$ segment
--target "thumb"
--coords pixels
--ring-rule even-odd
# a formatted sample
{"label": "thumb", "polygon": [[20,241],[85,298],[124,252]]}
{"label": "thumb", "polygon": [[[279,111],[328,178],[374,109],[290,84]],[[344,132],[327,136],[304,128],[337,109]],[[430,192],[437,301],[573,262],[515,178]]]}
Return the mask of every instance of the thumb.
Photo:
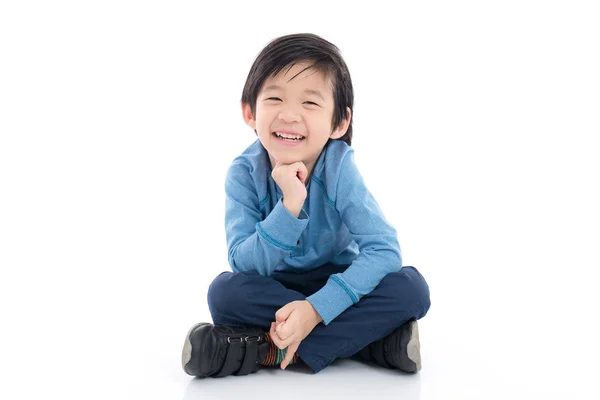
{"label": "thumb", "polygon": [[286,321],[291,313],[294,309],[294,308],[290,303],[281,308],[276,312],[275,317],[275,318],[278,323]]}

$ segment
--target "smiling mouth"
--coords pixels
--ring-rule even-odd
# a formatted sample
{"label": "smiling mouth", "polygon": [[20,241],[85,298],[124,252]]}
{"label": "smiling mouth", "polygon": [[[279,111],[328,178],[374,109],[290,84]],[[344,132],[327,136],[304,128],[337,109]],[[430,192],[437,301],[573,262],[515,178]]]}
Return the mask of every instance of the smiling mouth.
{"label": "smiling mouth", "polygon": [[287,135],[283,136],[283,135],[277,132],[272,132],[273,136],[274,136],[279,139],[291,142],[297,142],[301,141],[305,139],[305,137],[300,135],[296,136],[297,135]]}

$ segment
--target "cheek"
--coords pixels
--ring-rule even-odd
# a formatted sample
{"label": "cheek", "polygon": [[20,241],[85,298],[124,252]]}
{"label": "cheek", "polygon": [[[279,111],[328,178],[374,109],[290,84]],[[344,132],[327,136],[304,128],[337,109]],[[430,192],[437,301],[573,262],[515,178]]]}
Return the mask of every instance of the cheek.
{"label": "cheek", "polygon": [[331,122],[329,119],[320,117],[322,118],[314,119],[307,123],[310,132],[318,133],[320,136],[324,135],[328,135],[331,131]]}
{"label": "cheek", "polygon": [[327,115],[327,113],[326,113],[321,112],[313,114],[311,119],[313,124],[322,128],[325,127],[330,127],[331,123],[331,117]]}
{"label": "cheek", "polygon": [[267,109],[257,110],[256,119],[257,117],[257,125],[262,128],[268,129],[272,123],[274,114],[273,110],[269,110],[267,107]]}

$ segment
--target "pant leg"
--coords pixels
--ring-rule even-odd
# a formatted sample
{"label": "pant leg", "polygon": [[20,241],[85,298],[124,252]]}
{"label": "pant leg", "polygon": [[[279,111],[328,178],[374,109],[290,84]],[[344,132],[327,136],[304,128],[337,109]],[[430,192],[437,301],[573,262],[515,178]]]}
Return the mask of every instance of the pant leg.
{"label": "pant leg", "polygon": [[388,274],[372,292],[362,297],[359,302],[350,307],[327,325],[319,324],[302,342],[297,352],[300,358],[317,373],[338,358],[347,358],[354,355],[371,343],[384,337],[409,320],[422,318],[428,312],[430,305],[429,287],[423,277],[413,266],[405,266],[400,271]]}
{"label": "pant leg", "polygon": [[209,287],[207,299],[209,308],[214,324],[234,326],[252,326],[259,327],[268,332],[271,322],[275,321],[275,312],[289,302],[306,299],[304,295],[296,291],[287,288],[273,278],[260,275],[256,272],[245,272],[239,273],[223,272],[213,281]]}
{"label": "pant leg", "polygon": [[256,272],[246,272],[240,273],[224,272],[217,276],[208,289],[208,306],[215,324],[237,326],[256,326],[268,330],[275,319],[275,312],[292,301],[303,300],[325,285],[330,275],[336,273],[344,271],[347,267],[330,264],[326,264],[310,271],[301,273],[291,272],[276,272],[270,277],[261,275]]}

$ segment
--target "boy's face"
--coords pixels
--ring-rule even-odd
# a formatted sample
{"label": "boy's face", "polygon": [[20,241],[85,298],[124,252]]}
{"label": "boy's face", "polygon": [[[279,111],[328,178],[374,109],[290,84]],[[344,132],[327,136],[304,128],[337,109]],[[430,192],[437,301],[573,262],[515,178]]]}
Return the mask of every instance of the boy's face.
{"label": "boy's face", "polygon": [[[339,127],[332,131],[332,123],[334,108],[333,89],[329,79],[314,67],[303,71],[310,63],[297,63],[291,68],[285,67],[275,76],[266,79],[257,97],[255,117],[251,114],[250,105],[241,105],[246,124],[256,130],[260,141],[270,155],[272,166],[278,161],[287,164],[299,161],[303,161],[310,173],[328,139],[337,139],[345,134],[351,117],[349,107],[347,120],[342,122]],[[276,132],[289,137],[302,136],[302,140],[288,140],[278,137]]]}

